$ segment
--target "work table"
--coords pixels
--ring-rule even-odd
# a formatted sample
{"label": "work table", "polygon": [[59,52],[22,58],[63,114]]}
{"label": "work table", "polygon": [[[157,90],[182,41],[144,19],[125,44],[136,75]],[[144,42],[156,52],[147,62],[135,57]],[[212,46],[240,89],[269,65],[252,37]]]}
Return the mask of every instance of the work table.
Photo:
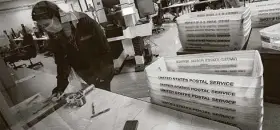
{"label": "work table", "polygon": [[[13,130],[29,129],[32,130],[106,130],[123,130],[126,120],[138,120],[139,122],[137,130],[208,130],[238,130],[238,128],[203,118],[181,112],[160,106],[114,93],[96,88],[86,96],[86,104],[79,108],[74,108],[66,107],[66,105],[60,105],[54,104],[44,108],[34,114],[34,111],[30,112],[33,113],[29,117],[17,122],[12,126]],[[9,109],[13,116],[20,109],[25,108],[20,106],[27,103],[37,95],[41,95],[41,97],[46,98],[49,96],[51,91],[56,83],[56,79],[54,75],[46,74],[46,73],[23,69],[24,70],[19,70],[15,73],[16,79],[20,80],[33,74],[36,76],[29,79],[23,80],[17,84],[17,87],[10,88],[8,94],[15,96],[12,101],[16,104]],[[100,112],[108,108],[111,110],[91,119],[92,113],[92,103],[94,103],[96,113]],[[70,84],[66,89],[66,93],[77,91],[78,86]],[[16,116],[15,118],[19,119],[24,116]],[[41,103],[40,99],[37,103]],[[33,103],[31,103],[33,107]],[[29,125],[25,124],[29,123]]]}
{"label": "work table", "polygon": [[[124,125],[127,120],[138,120],[139,122],[137,130],[199,130],[213,130],[211,129],[220,130],[239,130],[237,128],[206,119],[198,117],[163,107],[127,97],[99,89],[96,88],[86,96],[87,102],[85,105],[79,108],[71,108],[63,106],[41,120],[31,127],[30,129],[35,130],[51,129],[54,130],[123,130]],[[91,119],[92,111],[92,101],[94,104],[96,113],[104,110],[110,107],[110,111],[102,114],[98,116]]]}

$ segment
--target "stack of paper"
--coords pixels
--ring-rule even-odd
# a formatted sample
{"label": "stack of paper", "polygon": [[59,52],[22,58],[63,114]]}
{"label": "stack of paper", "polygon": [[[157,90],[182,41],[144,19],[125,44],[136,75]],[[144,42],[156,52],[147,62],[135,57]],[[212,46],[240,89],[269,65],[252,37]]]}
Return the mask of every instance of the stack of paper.
{"label": "stack of paper", "polygon": [[241,50],[244,45],[248,39],[251,29],[251,14],[249,8],[244,7],[240,8],[236,8],[216,10],[211,10],[200,12],[195,12],[184,15],[177,18],[177,22],[179,33],[179,37],[183,48],[186,49],[212,50],[222,51],[237,50]]}
{"label": "stack of paper", "polygon": [[262,43],[262,47],[265,48],[273,49],[279,51],[280,51],[280,23],[266,28],[265,28],[261,30],[260,31],[261,39]]}
{"label": "stack of paper", "polygon": [[249,9],[250,8],[252,16],[251,15],[252,22],[252,26],[253,28],[266,27],[276,24],[280,22],[280,1],[278,0],[271,0],[269,1],[257,2],[248,4]]}
{"label": "stack of paper", "polygon": [[188,113],[207,118],[238,127],[244,130],[259,130],[262,128],[263,116],[263,67],[260,56],[258,51],[235,51],[231,52],[224,52],[186,55],[174,57],[161,58],[146,68],[146,73],[149,81],[151,101],[154,103]]}

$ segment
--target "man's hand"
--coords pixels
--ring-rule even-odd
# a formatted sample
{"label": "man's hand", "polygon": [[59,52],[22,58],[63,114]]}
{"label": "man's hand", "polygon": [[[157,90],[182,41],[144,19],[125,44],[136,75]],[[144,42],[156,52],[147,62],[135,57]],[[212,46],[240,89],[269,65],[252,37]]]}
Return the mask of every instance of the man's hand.
{"label": "man's hand", "polygon": [[63,95],[63,93],[55,93],[51,95],[51,100],[54,102],[58,102],[56,101],[60,100]]}
{"label": "man's hand", "polygon": [[50,98],[53,102],[56,102],[57,101],[63,96],[64,92],[58,89],[60,88],[57,87],[53,89],[52,94]]}

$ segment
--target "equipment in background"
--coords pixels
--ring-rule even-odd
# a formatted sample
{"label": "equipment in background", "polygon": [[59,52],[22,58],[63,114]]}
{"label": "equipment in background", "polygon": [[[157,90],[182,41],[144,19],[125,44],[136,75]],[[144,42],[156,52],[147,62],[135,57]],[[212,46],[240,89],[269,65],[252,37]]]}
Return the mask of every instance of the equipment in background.
{"label": "equipment in background", "polygon": [[241,7],[239,0],[224,0],[226,8],[236,8]]}
{"label": "equipment in background", "polygon": [[29,60],[30,64],[28,67],[29,68],[33,69],[34,67],[39,66],[43,66],[42,62],[33,63],[31,60],[32,58],[36,58],[37,54],[37,49],[33,39],[33,36],[27,32],[27,31],[24,25],[22,24],[21,23],[22,31],[24,36],[23,38],[22,45],[21,49],[22,47],[21,59],[24,60]]}
{"label": "equipment in background", "polygon": [[164,21],[163,17],[164,13],[162,9],[162,5],[159,1],[159,3],[155,3],[158,7],[158,11],[156,16],[152,17],[153,22],[154,26],[153,30],[152,31],[153,33],[158,34],[163,31],[165,30],[165,29],[161,27],[163,23],[163,19]]}
{"label": "equipment in background", "polygon": [[13,29],[14,28],[11,28],[12,34],[11,33],[12,37],[13,38],[17,38],[18,37]]}
{"label": "equipment in background", "polygon": [[217,0],[219,1],[214,1],[210,3],[209,4],[210,9],[214,10],[219,9],[225,8],[225,5],[224,0]]}
{"label": "equipment in background", "polygon": [[12,36],[10,36],[8,35],[6,30],[3,31],[5,35],[6,35],[9,40],[10,44],[9,45],[9,49],[7,49],[4,53],[3,51],[2,55],[4,59],[4,63],[5,61],[6,65],[8,64],[14,69],[22,68],[27,66],[26,64],[16,65],[15,62],[17,62],[21,60],[20,56],[19,58],[20,51],[17,49],[18,47],[14,40],[13,40]]}
{"label": "equipment in background", "polygon": [[140,18],[146,17],[148,16],[156,13],[156,10],[155,9],[153,0],[135,0],[135,4],[137,9],[138,9]]}
{"label": "equipment in background", "polygon": [[[208,3],[199,3],[201,4],[196,4],[195,3],[194,8],[192,12],[202,11],[206,11],[205,10],[208,5]],[[207,1],[205,0],[199,0],[199,2],[203,1]]]}
{"label": "equipment in background", "polygon": [[10,49],[13,49],[17,48],[17,45],[11,36],[8,35],[6,30],[3,31],[5,35],[6,35],[9,40],[10,44],[9,45]]}
{"label": "equipment in background", "polygon": [[[152,35],[152,28],[149,29],[151,23],[149,19],[145,20],[149,22],[139,22],[140,14],[145,17],[151,14],[155,13],[155,8],[154,10],[153,2],[148,0],[139,0],[135,1],[131,0],[97,0],[93,3],[96,10],[96,16],[98,17],[98,21],[103,28],[104,26],[105,33],[112,50],[114,59],[114,63],[115,73],[119,73],[120,72],[125,60],[129,57],[130,58],[135,58],[136,64],[135,71],[143,71],[145,66],[144,55],[144,43],[142,37]],[[133,41],[138,41],[134,44]],[[148,4],[151,3],[151,5]]]}

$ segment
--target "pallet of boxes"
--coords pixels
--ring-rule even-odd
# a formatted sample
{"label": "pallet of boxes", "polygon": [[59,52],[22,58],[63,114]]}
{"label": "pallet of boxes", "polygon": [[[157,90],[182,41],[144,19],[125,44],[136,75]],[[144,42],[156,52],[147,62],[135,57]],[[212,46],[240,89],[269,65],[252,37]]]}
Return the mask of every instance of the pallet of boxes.
{"label": "pallet of boxes", "polygon": [[266,48],[275,50],[280,51],[280,23],[273,25],[269,27],[265,28],[261,30],[260,29],[260,33],[262,45],[263,48]]}
{"label": "pallet of boxes", "polygon": [[263,67],[259,51],[249,50],[247,51],[240,51],[220,52],[184,55],[173,57],[162,57],[147,67],[145,71],[149,82],[151,102],[160,105],[184,112],[223,123],[235,126],[243,130],[262,130],[263,114]]}
{"label": "pallet of boxes", "polygon": [[195,12],[180,16],[176,19],[177,21],[179,36],[182,46],[184,50],[204,50],[223,51],[238,50],[242,50],[249,38],[251,30],[251,13],[248,7],[243,7],[241,8],[236,8],[215,10],[211,10],[200,12]]}
{"label": "pallet of boxes", "polygon": [[250,9],[251,11],[252,27],[254,28],[267,27],[275,24],[280,23],[280,1],[278,0],[268,0],[270,1],[266,1],[251,3],[247,5]]}

